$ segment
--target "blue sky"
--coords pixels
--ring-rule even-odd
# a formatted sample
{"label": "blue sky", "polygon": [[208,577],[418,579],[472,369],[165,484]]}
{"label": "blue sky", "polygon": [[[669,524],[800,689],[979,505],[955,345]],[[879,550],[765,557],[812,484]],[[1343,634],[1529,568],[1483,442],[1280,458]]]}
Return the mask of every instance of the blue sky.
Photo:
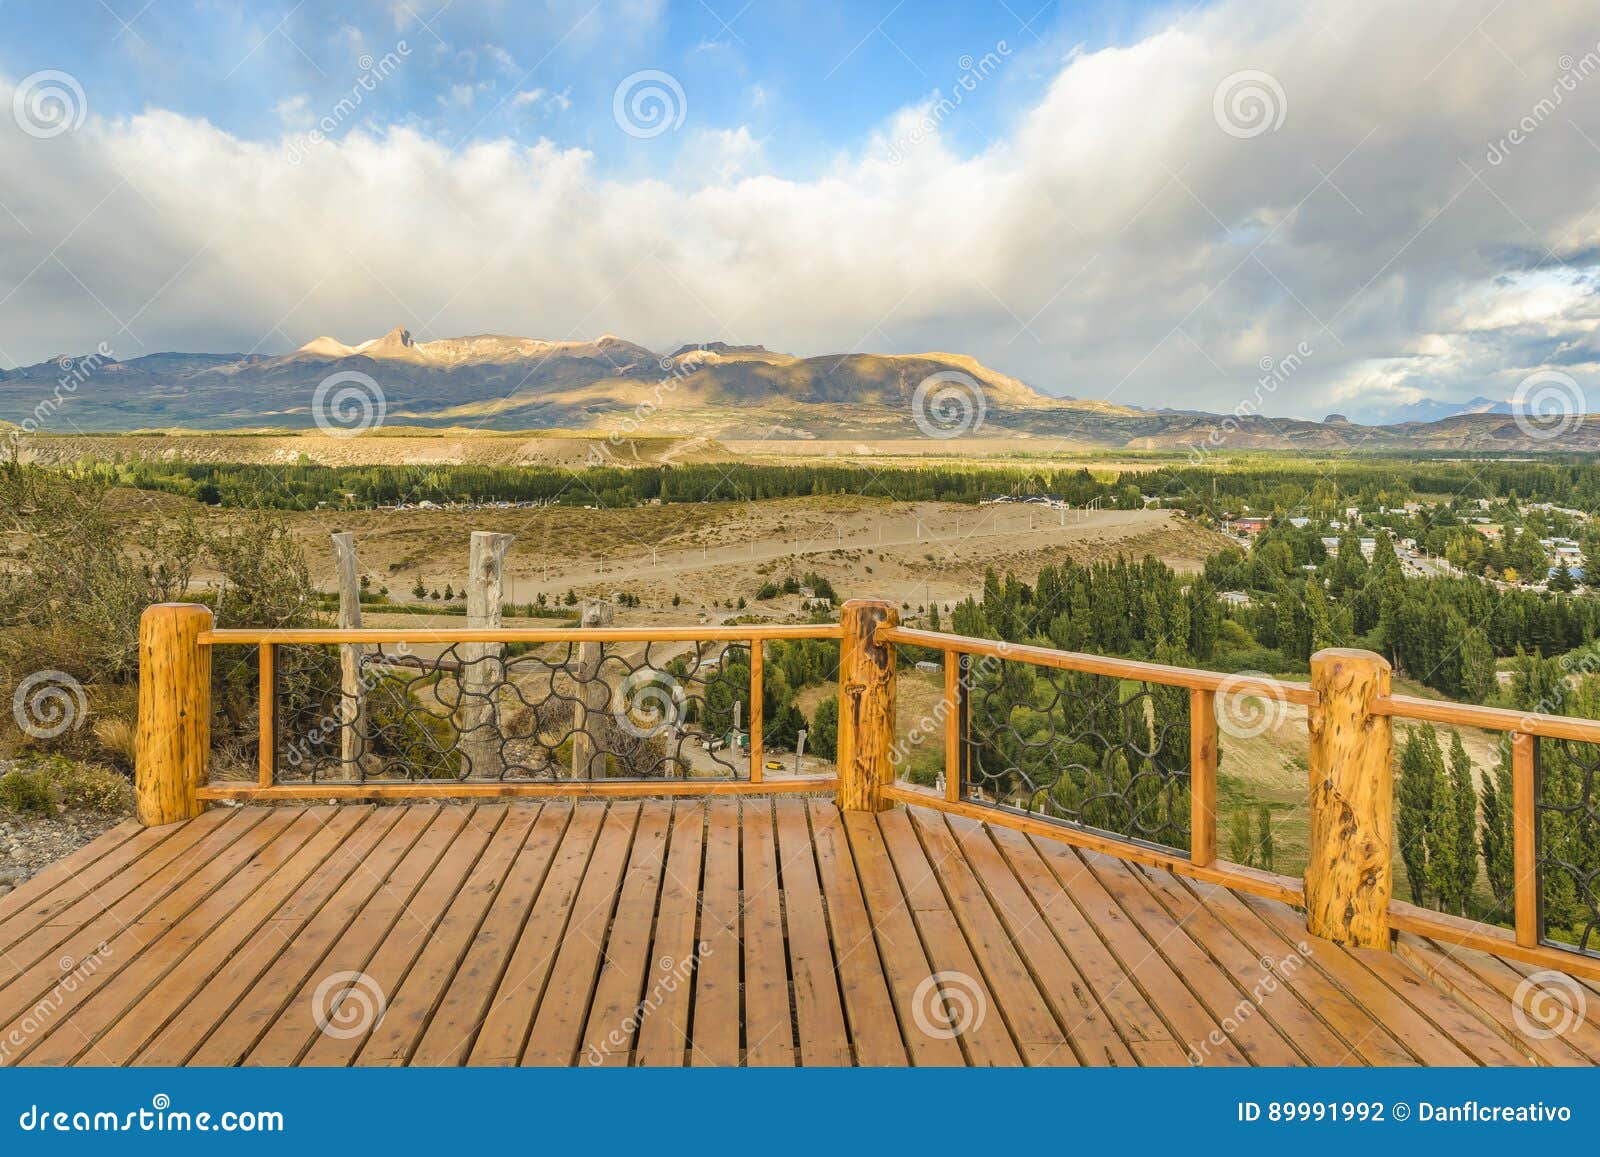
{"label": "blue sky", "polygon": [[363,75],[362,57],[380,58],[405,43],[406,60],[337,131],[408,124],[454,146],[475,139],[547,140],[591,150],[609,172],[664,173],[694,138],[681,132],[654,139],[647,149],[616,130],[611,105],[617,81],[641,69],[663,70],[678,79],[697,129],[747,129],[754,138],[781,143],[772,171],[801,177],[855,148],[893,111],[953,87],[964,57],[978,58],[1003,43],[1019,63],[972,96],[945,128],[954,147],[978,151],[1002,136],[1009,119],[1036,97],[1074,47],[1100,47],[1135,35],[1150,15],[1141,4],[1110,6],[1030,0],[928,3],[907,1],[693,0],[660,4],[642,0],[552,0],[526,4],[406,0],[378,3],[228,3],[217,0],[9,0],[1,9],[0,68],[20,77],[42,62],[93,80],[92,107],[97,114],[123,118],[155,106],[207,121],[241,138],[271,138],[284,130],[285,103],[301,99],[312,113],[335,103]]}
{"label": "blue sky", "polygon": [[421,341],[483,332],[582,341],[611,332],[663,351],[691,341],[753,343],[804,354],[962,352],[1051,394],[1223,412],[1368,417],[1421,398],[1510,398],[1538,374],[1564,374],[1578,393],[1600,382],[1600,32],[1585,4],[1510,6],[1499,0],[1209,0],[1204,4],[740,0],[241,4],[212,0],[0,0],[0,368],[108,346],[121,358],[168,350],[280,353],[325,334],[353,344],[404,325]]}

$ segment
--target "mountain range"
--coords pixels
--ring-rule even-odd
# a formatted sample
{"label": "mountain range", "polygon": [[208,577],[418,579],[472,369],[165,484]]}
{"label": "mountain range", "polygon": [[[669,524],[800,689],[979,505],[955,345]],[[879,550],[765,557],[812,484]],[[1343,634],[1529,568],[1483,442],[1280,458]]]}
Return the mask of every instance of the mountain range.
{"label": "mountain range", "polygon": [[0,373],[0,420],[58,433],[147,429],[227,430],[316,426],[318,388],[335,375],[342,376],[323,392],[322,414],[344,389],[357,398],[380,391],[386,424],[402,426],[706,435],[724,438],[901,437],[930,433],[1052,438],[1061,448],[1196,449],[1600,449],[1600,424],[1575,423],[1557,439],[1532,439],[1517,425],[1508,404],[1481,397],[1463,405],[1424,400],[1357,424],[1336,415],[1319,422],[1248,415],[1223,417],[1192,410],[1150,410],[1102,401],[1053,397],[964,355],[938,352],[887,355],[855,352],[803,358],[754,346],[714,342],[683,346],[665,355],[611,334],[589,341],[555,341],[487,334],[420,342],[399,326],[381,337],[351,345],[324,335],[285,355],[160,353],[129,359],[69,356]]}

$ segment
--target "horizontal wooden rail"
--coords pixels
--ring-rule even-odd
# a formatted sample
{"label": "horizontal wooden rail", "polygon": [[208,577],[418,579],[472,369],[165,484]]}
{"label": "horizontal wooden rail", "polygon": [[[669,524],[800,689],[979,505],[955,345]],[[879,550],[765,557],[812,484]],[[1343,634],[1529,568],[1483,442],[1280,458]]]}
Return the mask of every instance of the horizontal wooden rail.
{"label": "horizontal wooden rail", "polygon": [[320,800],[389,800],[527,797],[538,798],[647,798],[653,796],[709,797],[785,793],[831,793],[837,789],[837,777],[775,778],[756,783],[738,780],[573,780],[524,782],[446,781],[391,783],[276,784],[264,788],[248,782],[213,782],[198,789],[199,800],[258,802]]}
{"label": "horizontal wooden rail", "polygon": [[804,639],[841,639],[843,630],[836,624],[773,625],[762,626],[657,628],[578,627],[568,628],[399,628],[215,629],[202,632],[197,639],[201,645],[320,644],[397,643],[628,642],[743,642]]}
{"label": "horizontal wooden rail", "polygon": [[880,629],[875,637],[881,641],[930,648],[1073,671],[1213,692],[1260,695],[1307,707],[1317,704],[1317,694],[1309,684],[1274,679],[1269,677],[1216,672],[1060,650],[1052,648],[995,641],[912,628],[897,627]]}
{"label": "horizontal wooden rail", "polygon": [[1424,937],[1444,945],[1473,949],[1497,956],[1594,980],[1600,980],[1600,958],[1546,945],[1520,943],[1514,933],[1502,928],[1420,907],[1404,901],[1392,900],[1389,906],[1389,921],[1394,930]]}
{"label": "horizontal wooden rail", "polygon": [[1600,721],[1498,708],[1438,701],[1403,695],[1390,695],[1374,699],[1371,709],[1374,714],[1490,730],[1600,744]]}

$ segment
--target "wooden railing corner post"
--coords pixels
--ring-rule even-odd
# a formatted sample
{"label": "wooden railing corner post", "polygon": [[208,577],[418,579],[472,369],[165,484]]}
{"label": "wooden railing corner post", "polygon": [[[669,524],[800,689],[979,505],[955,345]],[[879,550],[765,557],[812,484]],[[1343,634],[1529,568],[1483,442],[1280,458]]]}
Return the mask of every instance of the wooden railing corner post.
{"label": "wooden railing corner post", "polygon": [[1391,942],[1388,908],[1393,889],[1393,730],[1391,717],[1373,712],[1373,701],[1390,694],[1391,672],[1389,661],[1370,651],[1336,648],[1319,651],[1310,659],[1311,682],[1318,699],[1309,710],[1310,833],[1304,892],[1308,932],[1343,945],[1390,950]]}
{"label": "wooden railing corner post", "polygon": [[877,628],[898,626],[898,610],[892,602],[876,600],[848,600],[841,609],[843,636],[841,643],[837,753],[838,780],[837,803],[840,810],[878,812],[892,808],[893,802],[884,796],[881,789],[894,781],[892,752],[895,732],[895,678],[896,656],[894,644],[875,640]]}
{"label": "wooden railing corner post", "polygon": [[210,737],[211,695],[211,648],[198,640],[201,633],[212,629],[213,615],[207,606],[196,604],[156,604],[143,611],[140,623],[138,709],[135,772],[137,818],[146,826],[156,826],[194,818],[203,810],[197,793],[207,778]]}

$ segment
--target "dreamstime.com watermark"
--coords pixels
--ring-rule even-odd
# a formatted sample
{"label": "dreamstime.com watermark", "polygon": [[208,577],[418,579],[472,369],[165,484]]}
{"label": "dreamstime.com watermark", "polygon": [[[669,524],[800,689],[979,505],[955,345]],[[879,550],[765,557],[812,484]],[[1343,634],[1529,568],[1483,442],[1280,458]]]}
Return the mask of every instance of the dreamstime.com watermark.
{"label": "dreamstime.com watermark", "polygon": [[376,60],[369,54],[362,55],[357,62],[360,73],[346,95],[342,96],[312,129],[289,140],[285,148],[285,158],[290,165],[299,166],[311,149],[326,143],[339,128],[357,114],[369,95],[376,92],[379,86],[397,71],[412,53],[408,41],[400,40],[391,51]]}
{"label": "dreamstime.com watermark", "polygon": [[670,357],[662,357],[658,364],[666,376],[656,382],[649,397],[637,403],[618,425],[612,428],[605,439],[591,444],[587,457],[589,466],[594,467],[625,464],[615,452],[659,410],[670,395],[674,394],[684,380],[698,371],[702,367],[691,351]]}
{"label": "dreamstime.com watermark", "polygon": [[687,705],[687,695],[681,683],[669,673],[651,667],[644,667],[630,673],[619,685],[612,713],[621,728],[637,738],[648,739],[677,729],[685,717]]}
{"label": "dreamstime.com watermark", "polygon": [[1281,684],[1265,672],[1245,670],[1230,675],[1223,679],[1214,693],[1215,712],[1218,729],[1236,739],[1251,739],[1281,728],[1287,717],[1288,701]]}
{"label": "dreamstime.com watermark", "polygon": [[627,135],[640,139],[649,139],[680,128],[687,115],[687,98],[681,83],[672,75],[656,68],[633,72],[620,81],[613,93],[613,115],[616,123]]}
{"label": "dreamstime.com watermark", "polygon": [[1306,966],[1308,959],[1313,956],[1313,949],[1307,940],[1295,944],[1295,950],[1282,958],[1264,954],[1259,960],[1260,974],[1251,986],[1248,993],[1221,1021],[1219,1027],[1212,1030],[1204,1040],[1190,1047],[1188,1057],[1190,1064],[1196,1066],[1203,1065],[1214,1049],[1221,1048],[1246,1023],[1262,1012],[1265,1001],[1278,992],[1285,982]]}
{"label": "dreamstime.com watermark", "polygon": [[63,407],[67,401],[104,366],[116,360],[111,346],[102,340],[94,353],[80,357],[62,356],[55,361],[60,374],[51,393],[36,404],[31,412],[6,434],[9,452],[17,452],[23,440],[39,432]]}
{"label": "dreamstime.com watermark", "polygon": [[898,166],[906,160],[911,151],[936,135],[940,128],[984,82],[998,70],[1013,51],[1005,39],[996,42],[993,50],[978,58],[966,53],[957,60],[960,74],[952,84],[950,94],[946,96],[943,90],[934,90],[929,110],[899,134],[888,145],[886,158],[891,165]]}
{"label": "dreamstime.com watermark", "polygon": [[1281,84],[1272,74],[1259,70],[1243,70],[1231,74],[1220,81],[1213,94],[1213,116],[1218,126],[1229,135],[1241,139],[1250,139],[1281,128],[1287,116],[1287,97]]}
{"label": "dreamstime.com watermark", "polygon": [[329,436],[347,438],[370,432],[383,426],[387,411],[387,399],[381,385],[369,375],[359,371],[339,371],[324,378],[314,390],[311,409],[313,419],[318,429]]}
{"label": "dreamstime.com watermark", "polygon": [[957,970],[935,972],[919,983],[912,996],[913,1019],[918,1029],[930,1038],[949,1040],[981,1028],[987,1017],[988,1002],[981,984],[974,977]]}
{"label": "dreamstime.com watermark", "polygon": [[976,433],[982,426],[986,417],[987,403],[984,387],[972,376],[960,370],[946,370],[929,375],[920,382],[913,393],[911,404],[914,423],[924,436],[936,439],[950,439]]}
{"label": "dreamstime.com watermark", "polygon": [[1314,354],[1314,347],[1302,340],[1291,353],[1277,360],[1265,355],[1257,363],[1260,373],[1250,394],[1236,405],[1230,415],[1210,427],[1203,442],[1190,445],[1187,457],[1190,467],[1199,467],[1212,452],[1225,447],[1227,435],[1237,431],[1245,418],[1261,415],[1265,400],[1295,375]]}
{"label": "dreamstime.com watermark", "polygon": [[81,83],[70,73],[54,69],[35,72],[23,78],[13,92],[12,111],[15,122],[24,133],[37,139],[48,139],[76,131],[84,123],[87,113],[87,98]]}
{"label": "dreamstime.com watermark", "polygon": [[1523,434],[1536,441],[1548,441],[1564,436],[1582,424],[1587,408],[1585,392],[1571,375],[1555,370],[1539,370],[1523,378],[1514,391],[1510,403],[1514,423]]}
{"label": "dreamstime.com watermark", "polygon": [[202,1132],[243,1133],[283,1133],[286,1128],[283,1111],[274,1110],[212,1110],[193,1111],[172,1109],[170,1095],[159,1093],[152,1097],[150,1106],[124,1111],[100,1109],[88,1110],[59,1110],[32,1104],[18,1116],[18,1128],[25,1133],[177,1133]]}
{"label": "dreamstime.com watermark", "polygon": [[24,1050],[32,1038],[52,1025],[71,996],[87,986],[104,964],[114,953],[107,943],[101,942],[93,951],[80,959],[65,955],[57,962],[62,975],[50,992],[34,1004],[11,1027],[0,1041],[0,1065],[8,1064]]}
{"label": "dreamstime.com watermark", "polygon": [[[328,713],[320,716],[314,725],[284,747],[284,759],[291,768],[299,768],[321,744],[334,738],[345,728],[352,726],[359,702],[372,695],[384,681],[384,668],[377,664],[363,664],[355,688],[349,693],[343,695],[336,713]],[[408,659],[411,655],[410,643],[402,641],[389,653],[396,659]]]}
{"label": "dreamstime.com watermark", "polygon": [[1585,1023],[1588,1005],[1586,991],[1580,983],[1561,971],[1543,970],[1528,975],[1518,985],[1511,1000],[1513,1020],[1520,1032],[1531,1039],[1546,1040],[1577,1032]]}
{"label": "dreamstime.com watermark", "polygon": [[1540,99],[1500,139],[1489,142],[1486,149],[1486,160],[1490,166],[1498,166],[1506,160],[1512,150],[1528,140],[1563,104],[1567,95],[1576,92],[1580,85],[1600,70],[1600,42],[1596,47],[1575,60],[1571,54],[1563,54],[1557,62],[1560,73],[1552,84],[1550,95]]}
{"label": "dreamstime.com watermark", "polygon": [[645,997],[638,1003],[630,1014],[621,1021],[601,1040],[590,1045],[584,1055],[584,1063],[590,1066],[601,1066],[609,1056],[626,1055],[637,1032],[646,1019],[657,1011],[671,995],[678,991],[713,953],[712,945],[701,940],[689,956],[681,960],[665,955],[657,963],[657,975]]}
{"label": "dreamstime.com watermark", "polygon": [[81,729],[88,715],[87,694],[81,682],[68,673],[57,670],[46,670],[33,673],[20,680],[12,695],[12,714],[17,726],[25,735],[37,740],[54,739],[67,731]]}
{"label": "dreamstime.com watermark", "polygon": [[381,1021],[387,1010],[386,997],[380,985],[370,976],[360,971],[344,970],[335,972],[321,979],[311,997],[311,1011],[313,1022],[321,1033],[335,1039],[354,1039],[364,1035]]}

